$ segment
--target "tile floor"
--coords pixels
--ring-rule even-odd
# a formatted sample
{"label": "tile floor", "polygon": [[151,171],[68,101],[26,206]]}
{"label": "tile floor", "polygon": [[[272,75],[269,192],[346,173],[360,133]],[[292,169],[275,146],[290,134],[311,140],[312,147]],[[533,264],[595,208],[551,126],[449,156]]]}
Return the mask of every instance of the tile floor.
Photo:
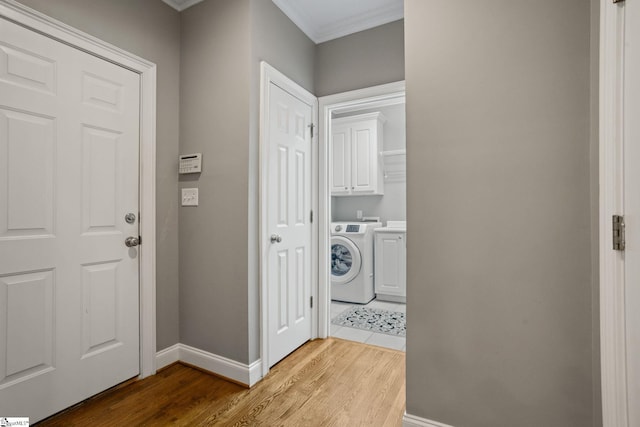
{"label": "tile floor", "polygon": [[[330,331],[331,336],[348,340],[355,341],[402,351],[406,351],[406,338],[368,331],[342,326],[336,325],[332,323]],[[406,305],[402,303],[379,301],[375,299],[364,306],[369,307],[383,309],[391,311],[406,312]],[[361,304],[356,304],[333,301],[331,301],[331,318],[333,319],[345,310],[352,306]]]}

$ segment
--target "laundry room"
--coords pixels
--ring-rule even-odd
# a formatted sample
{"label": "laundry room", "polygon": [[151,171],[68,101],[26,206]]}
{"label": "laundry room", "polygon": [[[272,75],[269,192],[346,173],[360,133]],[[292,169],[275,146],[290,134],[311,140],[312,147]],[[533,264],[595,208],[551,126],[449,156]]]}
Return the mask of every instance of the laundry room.
{"label": "laundry room", "polygon": [[331,188],[331,336],[402,350],[405,350],[406,318],[406,126],[404,97],[393,98],[382,104],[377,101],[334,112],[331,116],[330,168]]}

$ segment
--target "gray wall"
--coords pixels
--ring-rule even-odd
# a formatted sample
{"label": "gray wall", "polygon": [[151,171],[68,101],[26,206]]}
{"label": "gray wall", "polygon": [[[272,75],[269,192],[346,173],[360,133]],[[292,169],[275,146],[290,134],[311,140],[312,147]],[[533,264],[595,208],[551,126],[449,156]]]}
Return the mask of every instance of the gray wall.
{"label": "gray wall", "polygon": [[265,60],[309,90],[313,90],[314,45],[270,0],[208,0],[182,12],[181,153],[203,152],[203,172],[198,176],[181,178],[180,187],[199,187],[200,207],[181,208],[180,219],[180,332],[181,342],[243,363],[249,363],[259,359],[258,210],[258,152],[260,61]]}
{"label": "gray wall", "polygon": [[316,48],[315,67],[315,96],[323,96],[378,85],[391,82],[404,80],[404,21],[400,20],[391,23],[319,44]]}
{"label": "gray wall", "polygon": [[[332,197],[332,221],[345,221],[356,220],[356,210],[363,210],[363,216],[379,216],[383,222],[390,220],[406,220],[406,180],[384,179],[384,196],[348,196]],[[344,117],[352,115],[380,111],[385,117],[383,144],[381,151],[406,149],[406,129],[405,104],[400,104],[373,109],[364,109],[360,111],[339,115],[335,117]],[[404,161],[404,157],[392,159],[397,162],[400,158]]]}
{"label": "gray wall", "polygon": [[438,1],[406,0],[406,82],[407,86],[408,218],[409,225],[408,260],[407,413],[459,427],[573,427],[594,425],[594,393],[592,307],[590,151],[590,0],[486,0]]}
{"label": "gray wall", "polygon": [[258,230],[259,216],[259,126],[260,98],[260,61],[265,61],[310,92],[314,93],[314,67],[315,45],[271,0],[251,0],[251,89],[249,163],[249,217],[248,226],[249,232],[248,241],[249,259],[248,263],[249,307],[249,360],[252,362],[260,358],[260,354],[259,261]]}
{"label": "gray wall", "polygon": [[21,0],[22,3],[56,19],[157,64],[157,159],[156,163],[157,283],[157,350],[163,349],[179,342],[178,273],[179,254],[178,247],[178,230],[177,165],[179,124],[180,22],[179,13],[159,0],[54,0]]}
{"label": "gray wall", "polygon": [[208,0],[181,12],[181,98],[180,153],[203,152],[202,174],[180,176],[180,187],[199,187],[199,207],[180,207],[180,338],[182,343],[244,363],[248,363],[248,296],[247,277],[249,132],[250,72],[249,68],[250,38],[249,0]]}

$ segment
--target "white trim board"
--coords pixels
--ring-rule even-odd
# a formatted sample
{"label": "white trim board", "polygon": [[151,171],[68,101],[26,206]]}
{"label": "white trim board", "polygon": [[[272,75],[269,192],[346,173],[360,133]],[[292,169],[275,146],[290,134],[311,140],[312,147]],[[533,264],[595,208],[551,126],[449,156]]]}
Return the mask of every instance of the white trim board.
{"label": "white trim board", "polygon": [[156,204],[155,196],[156,150],[156,68],[155,64],[87,34],[21,4],[14,0],[0,0],[0,17],[11,21],[78,49],[128,69],[139,74],[141,87],[140,134],[140,232],[145,244],[139,245],[140,269],[140,378],[155,374],[156,336]]}
{"label": "white trim board", "polygon": [[403,419],[403,424],[402,422],[403,427],[452,427],[452,426],[435,421],[430,420],[419,417],[405,413]]}
{"label": "white trim board", "polygon": [[183,362],[217,375],[251,387],[257,383],[261,378],[262,364],[260,360],[254,362],[248,365],[202,350],[183,344],[179,343],[160,351],[156,353],[156,364],[159,369],[170,365],[176,362]]}
{"label": "white trim board", "polygon": [[[329,172],[330,168],[329,135],[331,135],[330,117],[334,112],[339,113],[355,111],[365,108],[372,108],[405,103],[405,81],[391,83],[327,96],[319,98],[319,107],[318,150],[318,182],[317,186],[318,190],[317,224],[318,230],[318,266],[324,266],[331,265],[329,260],[331,235],[330,231],[331,215],[331,206],[330,179]],[[317,324],[318,338],[325,338],[329,335],[330,327],[330,290],[331,280],[329,268],[320,268],[318,272]]]}
{"label": "white trim board", "polygon": [[180,343],[175,344],[156,353],[156,369],[159,370],[172,364],[180,361]]}
{"label": "white trim board", "polygon": [[614,4],[609,0],[601,0],[600,19],[600,118],[599,152],[600,172],[599,178],[600,206],[599,218],[600,256],[600,290],[601,378],[603,421],[603,427],[629,427],[627,386],[624,272],[624,258],[621,252],[611,250],[610,244],[612,240],[611,221],[612,214],[624,214],[623,185],[623,75],[624,67],[622,55],[624,43],[624,3]]}

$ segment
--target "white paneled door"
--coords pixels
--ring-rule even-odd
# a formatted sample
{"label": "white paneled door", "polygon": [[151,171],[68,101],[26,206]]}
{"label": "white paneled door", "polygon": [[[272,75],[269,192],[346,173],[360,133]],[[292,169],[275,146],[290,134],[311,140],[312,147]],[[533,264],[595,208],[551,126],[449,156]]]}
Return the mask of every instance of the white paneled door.
{"label": "white paneled door", "polygon": [[312,107],[271,82],[269,88],[269,116],[267,190],[267,236],[269,248],[268,257],[268,325],[269,330],[268,365],[272,366],[311,338],[311,224],[311,141]]}
{"label": "white paneled door", "polygon": [[[27,416],[34,422],[139,374],[139,288],[137,247],[125,247],[125,238],[138,236],[139,95],[140,83],[138,74],[0,18],[0,416]],[[124,220],[128,212],[136,216],[131,223]]]}
{"label": "white paneled door", "polygon": [[627,346],[627,375],[629,427],[640,427],[640,362],[640,5],[633,1],[624,2],[625,13],[624,62],[624,159],[624,212],[627,231],[627,242],[625,252],[626,340]]}

